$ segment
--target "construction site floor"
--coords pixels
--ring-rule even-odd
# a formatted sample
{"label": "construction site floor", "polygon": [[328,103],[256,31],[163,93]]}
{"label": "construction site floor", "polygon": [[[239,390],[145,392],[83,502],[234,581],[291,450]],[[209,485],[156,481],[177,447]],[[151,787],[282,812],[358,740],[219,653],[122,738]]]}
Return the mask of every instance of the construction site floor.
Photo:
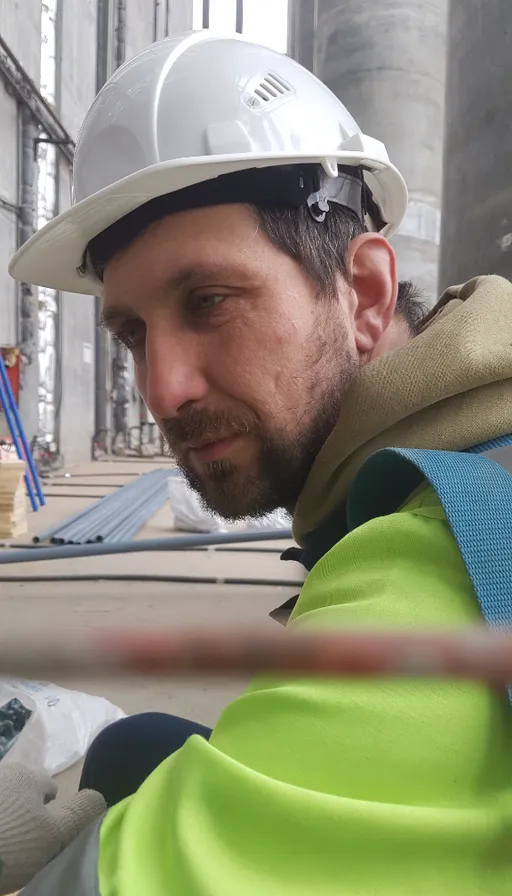
{"label": "construction site floor", "polygon": [[[3,565],[0,569],[0,611],[4,633],[23,624],[35,629],[50,622],[66,638],[67,631],[90,627],[143,626],[159,628],[172,625],[209,624],[221,627],[256,624],[277,626],[268,613],[299,590],[290,586],[211,584],[101,580],[101,575],[160,575],[269,578],[284,581],[303,581],[303,570],[297,563],[280,561],[278,553],[254,552],[255,545],[247,544],[243,550],[140,553]],[[210,726],[214,725],[225,705],[243,691],[246,681],[240,680],[146,678],[121,680],[82,676],[55,682],[67,687],[104,696],[130,714],[145,711],[159,711],[187,717]],[[11,542],[12,546],[29,543],[32,537],[54,523],[69,516],[142,473],[157,468],[172,468],[171,462],[163,459],[152,461],[131,458],[88,463],[59,472],[43,482],[47,505],[36,513],[28,511],[29,533]],[[173,529],[173,515],[167,500],[162,508],[137,535],[137,539],[169,537],[180,534]],[[80,771],[78,765],[59,776],[59,798],[64,799],[76,789]],[[98,581],[43,582],[43,576],[90,575],[100,576]],[[289,541],[266,543],[268,547],[285,549]]]}

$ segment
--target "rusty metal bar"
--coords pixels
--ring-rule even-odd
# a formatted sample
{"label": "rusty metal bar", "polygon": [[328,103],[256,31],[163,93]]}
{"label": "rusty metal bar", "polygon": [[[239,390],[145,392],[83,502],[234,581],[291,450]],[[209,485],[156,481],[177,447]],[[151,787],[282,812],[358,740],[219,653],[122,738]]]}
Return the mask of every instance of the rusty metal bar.
{"label": "rusty metal bar", "polygon": [[408,632],[347,630],[336,633],[322,631],[306,632],[287,629],[275,633],[250,629],[217,630],[213,629],[123,630],[94,630],[59,633],[54,630],[0,634],[0,674],[39,679],[50,679],[67,674],[126,676],[155,675],[229,675],[254,674],[365,678],[399,677],[428,678],[452,678],[481,681],[496,687],[504,687],[512,681],[512,631],[497,633],[483,627],[448,632]]}

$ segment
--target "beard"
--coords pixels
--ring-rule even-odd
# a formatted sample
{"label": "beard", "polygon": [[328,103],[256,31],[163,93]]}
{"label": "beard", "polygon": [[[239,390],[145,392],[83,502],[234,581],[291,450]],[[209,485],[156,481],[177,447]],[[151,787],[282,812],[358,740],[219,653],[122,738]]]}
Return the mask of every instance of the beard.
{"label": "beard", "polygon": [[[160,421],[160,426],[169,450],[190,485],[199,496],[204,506],[228,520],[235,521],[247,517],[261,517],[278,508],[293,509],[316,457],[338,421],[344,394],[357,374],[359,362],[349,351],[345,328],[340,332],[339,317],[335,326],[321,336],[317,333],[308,350],[303,352],[300,367],[290,372],[289,381],[296,384],[295,408],[300,410],[297,423],[287,431],[285,421],[278,421],[272,426],[250,410],[233,414],[218,410],[198,410],[191,408],[184,416]],[[201,464],[200,472],[186,465],[184,445],[198,441],[215,441],[235,433],[251,435],[258,446],[258,458],[253,470],[247,470],[228,459]]]}

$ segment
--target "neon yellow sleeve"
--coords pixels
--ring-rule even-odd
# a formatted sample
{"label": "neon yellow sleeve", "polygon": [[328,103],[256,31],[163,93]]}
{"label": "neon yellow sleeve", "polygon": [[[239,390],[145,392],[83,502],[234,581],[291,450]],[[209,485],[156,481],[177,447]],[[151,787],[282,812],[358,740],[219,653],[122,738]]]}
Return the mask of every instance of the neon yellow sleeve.
{"label": "neon yellow sleeve", "polygon": [[[402,680],[377,681],[259,679],[224,711],[209,744],[195,736],[151,776],[137,794],[104,822],[100,876],[102,896],[281,896],[485,896],[504,896],[512,886],[512,714],[504,697],[472,684]],[[479,619],[479,611],[466,571],[435,496],[426,489],[400,512],[371,522],[350,534],[323,558],[309,575],[293,616],[294,626],[454,626]]]}

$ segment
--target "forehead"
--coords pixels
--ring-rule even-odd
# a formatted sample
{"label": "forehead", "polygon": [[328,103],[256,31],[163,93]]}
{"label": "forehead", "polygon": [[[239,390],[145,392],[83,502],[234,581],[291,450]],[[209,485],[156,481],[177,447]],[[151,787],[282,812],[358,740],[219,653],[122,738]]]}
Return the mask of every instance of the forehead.
{"label": "forehead", "polygon": [[142,276],[147,284],[149,279],[156,282],[161,275],[168,277],[176,267],[192,268],[222,266],[252,257],[254,262],[274,247],[260,230],[254,210],[242,205],[225,205],[184,211],[167,216],[155,222],[110,261],[105,269],[104,284],[106,296],[119,281],[126,279],[132,282]]}

